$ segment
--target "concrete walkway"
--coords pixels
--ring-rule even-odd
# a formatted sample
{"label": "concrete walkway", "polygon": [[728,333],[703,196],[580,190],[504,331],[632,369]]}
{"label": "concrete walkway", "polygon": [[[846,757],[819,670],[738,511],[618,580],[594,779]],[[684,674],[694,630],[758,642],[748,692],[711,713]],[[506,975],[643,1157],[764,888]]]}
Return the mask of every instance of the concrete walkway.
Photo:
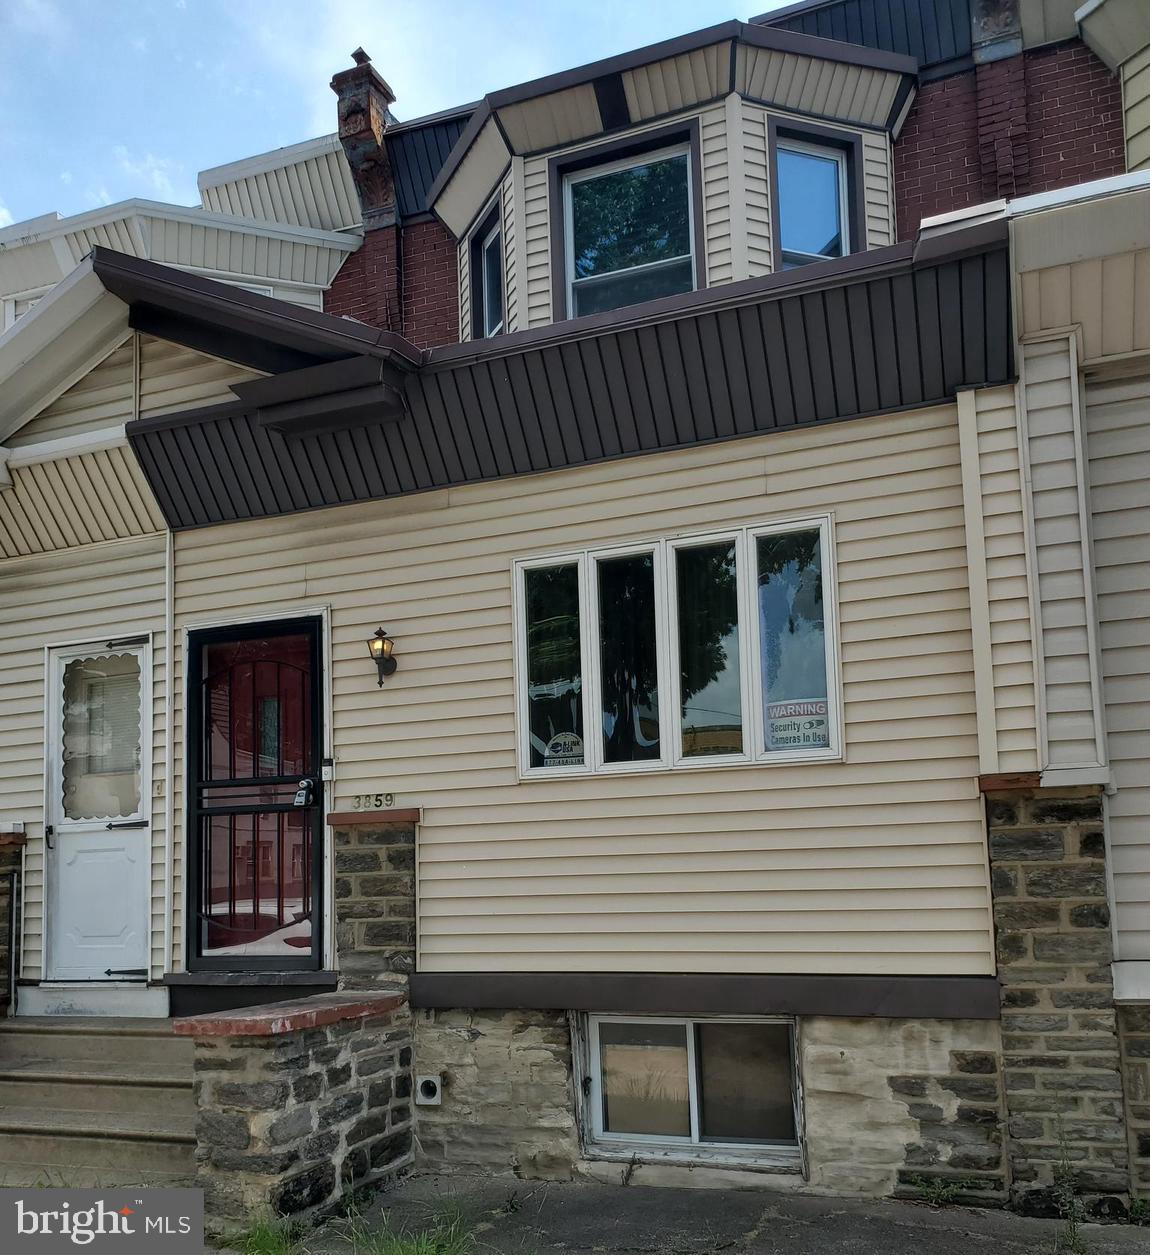
{"label": "concrete walkway", "polygon": [[[1067,1249],[1059,1240],[1064,1228],[1059,1222],[1024,1219],[1002,1213],[961,1208],[933,1209],[905,1203],[859,1202],[768,1192],[572,1184],[523,1183],[509,1178],[489,1179],[414,1177],[374,1202],[366,1219],[377,1220],[386,1212],[391,1232],[424,1232],[448,1209],[457,1209],[475,1227],[474,1255],[982,1255],[1052,1255]],[[1091,1255],[1150,1255],[1150,1228],[1090,1225],[1082,1227],[1083,1250]],[[333,1237],[308,1244],[312,1252],[347,1253],[349,1246]]]}

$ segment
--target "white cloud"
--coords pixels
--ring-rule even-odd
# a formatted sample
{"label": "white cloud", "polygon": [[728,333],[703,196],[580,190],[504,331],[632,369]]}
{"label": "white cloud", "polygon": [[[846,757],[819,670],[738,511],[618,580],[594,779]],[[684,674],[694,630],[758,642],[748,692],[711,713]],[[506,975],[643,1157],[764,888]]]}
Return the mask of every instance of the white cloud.
{"label": "white cloud", "polygon": [[12,225],[14,221],[14,217],[4,204],[0,201],[0,228]]}
{"label": "white cloud", "polygon": [[143,183],[144,190],[166,201],[174,201],[177,197],[174,179],[179,178],[182,168],[180,164],[169,158],[160,158],[149,152],[139,157],[132,155],[124,145],[117,145],[113,150],[113,155],[121,172]]}
{"label": "white cloud", "polygon": [[60,177],[61,182],[66,185],[70,185],[73,180],[73,176],[71,172],[67,170],[61,172]]}

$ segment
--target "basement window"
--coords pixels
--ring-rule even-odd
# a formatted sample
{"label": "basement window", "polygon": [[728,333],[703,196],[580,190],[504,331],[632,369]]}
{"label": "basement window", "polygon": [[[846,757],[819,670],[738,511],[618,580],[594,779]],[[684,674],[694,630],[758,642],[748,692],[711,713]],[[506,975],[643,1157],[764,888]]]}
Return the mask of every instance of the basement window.
{"label": "basement window", "polygon": [[833,759],[841,754],[830,518],[815,518],[528,560],[516,564],[516,654],[521,776],[526,777]]}
{"label": "basement window", "polygon": [[601,1154],[629,1157],[634,1154],[671,1159],[717,1159],[798,1168],[800,1108],[795,1062],[795,1028],[793,1020],[637,1017],[588,1015],[583,1025],[585,1129],[590,1146]]}

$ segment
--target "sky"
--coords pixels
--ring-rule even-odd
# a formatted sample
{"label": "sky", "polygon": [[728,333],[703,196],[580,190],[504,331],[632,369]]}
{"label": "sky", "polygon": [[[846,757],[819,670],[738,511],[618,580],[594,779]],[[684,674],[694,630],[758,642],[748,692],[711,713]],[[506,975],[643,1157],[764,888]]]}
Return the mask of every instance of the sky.
{"label": "sky", "polygon": [[790,0],[750,0],[751,8],[733,12],[728,0],[368,0],[0,0],[0,227],[46,213],[76,214],[131,197],[197,205],[197,171],[335,131],[335,98],[328,85],[333,72],[351,65],[350,52],[362,45],[398,98],[392,112],[404,120],[478,99],[484,93],[730,19],[751,17]]}

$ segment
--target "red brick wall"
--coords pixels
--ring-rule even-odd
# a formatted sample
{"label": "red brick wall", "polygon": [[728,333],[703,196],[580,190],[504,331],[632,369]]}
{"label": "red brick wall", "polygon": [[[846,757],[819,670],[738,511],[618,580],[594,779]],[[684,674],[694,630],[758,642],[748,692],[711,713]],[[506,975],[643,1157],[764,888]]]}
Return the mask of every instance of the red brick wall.
{"label": "red brick wall", "polygon": [[[455,245],[443,226],[435,220],[402,227],[402,241],[398,240],[398,227],[382,227],[366,233],[362,247],[346,259],[326,295],[324,307],[328,313],[353,317],[369,324],[399,332],[421,348],[458,342],[458,271]],[[396,259],[401,255],[403,272],[401,283]]]}
{"label": "red brick wall", "polygon": [[456,244],[439,221],[428,221],[405,227],[403,231],[403,313],[404,335],[423,349],[459,341],[459,282]]}
{"label": "red brick wall", "polygon": [[1117,78],[1083,43],[1073,41],[987,64],[946,79],[922,85],[895,150],[895,185],[898,239],[912,238],[922,218],[988,200],[1030,194],[1124,172],[1125,168],[1120,89]]}

